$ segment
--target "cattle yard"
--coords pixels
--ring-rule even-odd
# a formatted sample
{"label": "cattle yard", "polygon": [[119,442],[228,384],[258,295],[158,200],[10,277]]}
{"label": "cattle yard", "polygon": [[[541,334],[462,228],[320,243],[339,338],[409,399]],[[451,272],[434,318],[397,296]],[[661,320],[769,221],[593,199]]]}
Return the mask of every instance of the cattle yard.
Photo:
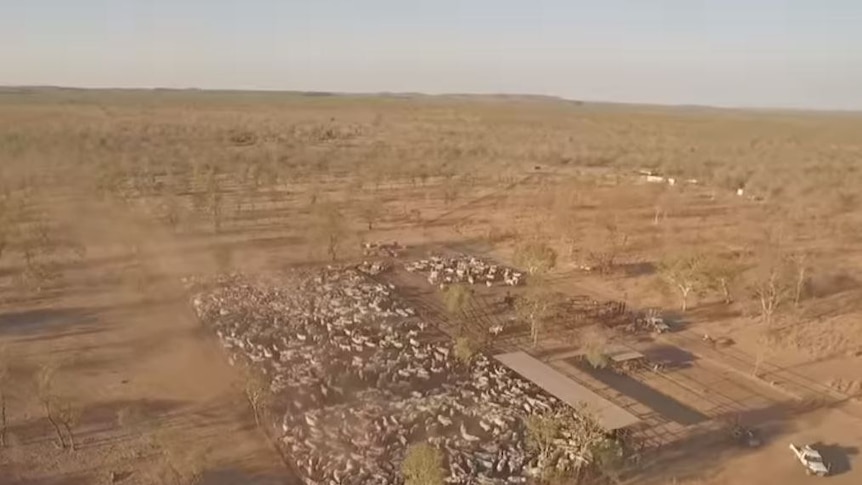
{"label": "cattle yard", "polygon": [[[378,283],[354,269],[326,269],[292,288],[284,283],[232,279],[216,282],[211,291],[201,290],[192,301],[199,318],[214,329],[233,364],[247,365],[265,381],[265,389],[276,401],[276,441],[287,459],[307,483],[384,484],[399,483],[399,468],[408,444],[426,440],[444,450],[450,483],[521,483],[539,474],[539,457],[526,446],[524,417],[537,413],[567,414],[576,421],[583,419],[576,411],[482,354],[467,357],[457,356],[447,338],[397,298],[395,285]],[[551,466],[561,470],[574,469],[587,446],[576,433],[559,446]]]}
{"label": "cattle yard", "polygon": [[[623,329],[612,347],[605,348],[609,365],[597,367],[586,359],[582,348],[531,347],[525,322],[513,311],[514,303],[529,286],[529,277],[519,270],[473,255],[459,254],[442,247],[422,259],[396,243],[366,246],[366,260],[354,268],[328,268],[298,284],[244,280],[239,276],[209,284],[211,290],[198,293],[193,302],[200,319],[214,329],[233,364],[242,363],[265,376],[267,386],[280,402],[274,433],[287,461],[310,483],[398,483],[398,465],[409,443],[426,440],[444,449],[449,483],[470,483],[477,477],[487,483],[517,483],[539,473],[538,456],[528,448],[524,420],[533,412],[584,413],[626,444],[628,469],[636,470],[643,460],[659,460],[663,450],[691,442],[727,444],[733,425],[764,426],[795,398],[763,375],[748,375],[731,364],[748,358],[697,338],[683,328],[651,334],[642,330],[643,315],[620,302],[600,301],[581,294],[558,302],[553,320],[555,341],[567,341],[563,335],[595,325]],[[446,309],[440,297],[452,285],[468,285],[472,295],[460,315]],[[483,340],[479,353],[468,362],[456,357],[450,338],[467,334]],[[561,469],[573,468],[582,449],[573,441],[553,465]],[[826,389],[809,382],[806,396],[829,396]]]}
{"label": "cattle yard", "polygon": [[[501,332],[489,336],[488,352],[495,353],[525,349],[580,384],[634,414],[642,422],[630,428],[631,435],[649,448],[656,449],[678,443],[702,431],[722,428],[735,419],[763,419],[761,412],[788,402],[794,398],[763,379],[748,375],[727,362],[746,362],[752,357],[724,349],[700,349],[700,339],[685,329],[676,329],[667,334],[653,335],[638,332],[626,335],[617,345],[638,352],[646,362],[633,369],[595,369],[582,359],[583,350],[555,346],[551,350],[531,347],[526,326],[504,304],[505,295],[519,295],[523,287],[496,286],[490,289],[477,284],[474,295],[463,318],[478,331],[501,328]],[[598,301],[584,294],[569,298],[559,307],[563,313],[553,318],[555,327],[546,330],[557,341],[567,341],[565,335],[595,325],[625,326],[638,319],[639,312],[627,309],[622,302]],[[437,288],[393,266],[392,271],[385,273],[386,281],[392,282],[420,311],[453,333],[458,331],[459,324],[448,319]],[[808,382],[805,395],[831,396],[827,388]]]}

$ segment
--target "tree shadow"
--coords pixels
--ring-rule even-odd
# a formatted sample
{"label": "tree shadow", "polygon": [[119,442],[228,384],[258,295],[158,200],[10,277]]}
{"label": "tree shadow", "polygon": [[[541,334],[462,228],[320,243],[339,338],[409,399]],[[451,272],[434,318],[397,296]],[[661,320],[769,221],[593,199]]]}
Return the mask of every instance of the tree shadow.
{"label": "tree shadow", "polygon": [[618,265],[616,269],[622,273],[626,277],[637,277],[655,274],[656,270],[655,264],[651,262],[634,262],[632,263],[623,263]]}
{"label": "tree shadow", "polygon": [[709,417],[672,397],[637,380],[628,375],[619,373],[609,368],[596,368],[581,358],[570,358],[565,361],[607,386],[624,395],[642,404],[667,419],[684,426],[693,426],[707,421]]}
{"label": "tree shadow", "polygon": [[711,430],[693,433],[686,438],[660,450],[651,450],[643,457],[634,470],[630,471],[631,482],[640,485],[665,485],[669,483],[685,483],[689,480],[709,480],[722,470],[718,464],[744,452],[740,447],[734,446],[722,431]]}
{"label": "tree shadow", "polygon": [[7,485],[92,485],[92,477],[85,473],[86,474],[66,474],[49,478],[31,479],[19,479],[9,478],[10,481],[4,481],[9,477],[0,476],[0,483]]}
{"label": "tree shadow", "polygon": [[742,313],[739,309],[722,301],[706,301],[708,302],[699,303],[695,306],[689,309],[686,313],[686,317],[691,321],[712,321],[729,319],[739,317]]}
{"label": "tree shadow", "polygon": [[766,443],[792,430],[792,423],[789,419],[794,411],[785,409],[781,404],[754,411],[760,415],[781,415],[777,419],[763,423],[744,418],[739,420],[734,412],[715,418],[727,425],[696,428],[686,437],[666,447],[647,450],[640,463],[632,470],[630,475],[638,485],[665,485],[669,483],[685,483],[689,480],[699,483],[708,481],[722,471],[722,464],[728,460],[751,452],[751,448],[731,434],[731,423],[738,423],[753,429],[757,437]]}
{"label": "tree shadow", "polygon": [[679,368],[690,367],[697,358],[695,355],[679,347],[667,344],[654,344],[641,351],[650,362],[663,363],[666,367],[675,369]]}
{"label": "tree shadow", "polygon": [[666,324],[670,325],[672,333],[673,332],[684,330],[691,324],[691,315],[688,313],[683,313],[677,309],[678,310],[664,310],[661,312],[661,316]]}
{"label": "tree shadow", "polygon": [[75,335],[81,332],[88,333],[99,331],[91,327],[98,321],[92,309],[72,307],[60,309],[36,309],[3,313],[0,317],[0,336],[19,337],[43,337],[43,334],[60,335],[64,334]]}
{"label": "tree shadow", "polygon": [[275,474],[271,472],[267,473],[254,472],[232,467],[227,467],[205,472],[201,481],[201,485],[234,485],[238,484],[257,485],[300,485],[302,482],[297,477],[285,469],[284,473]]}
{"label": "tree shadow", "polygon": [[[74,428],[75,438],[81,448],[108,445],[124,440],[126,435],[113,433],[123,427],[134,428],[143,423],[159,420],[170,420],[171,413],[184,405],[183,401],[142,399],[140,400],[120,400],[95,404],[83,409],[78,423]],[[8,431],[16,436],[22,444],[31,444],[54,439],[52,427],[46,416],[38,416],[19,422],[11,422]],[[125,420],[119,416],[125,412]]]}
{"label": "tree shadow", "polygon": [[726,424],[725,430],[728,434],[729,442],[734,442],[730,437],[730,430],[732,425],[739,425],[752,430],[762,443],[768,443],[781,434],[794,431],[796,427],[792,420],[793,416],[812,410],[785,402],[754,409],[727,412],[714,417],[715,421]]}
{"label": "tree shadow", "polygon": [[843,272],[835,274],[828,274],[814,275],[807,283],[803,293],[813,298],[823,298],[859,288],[861,283],[853,276]]}

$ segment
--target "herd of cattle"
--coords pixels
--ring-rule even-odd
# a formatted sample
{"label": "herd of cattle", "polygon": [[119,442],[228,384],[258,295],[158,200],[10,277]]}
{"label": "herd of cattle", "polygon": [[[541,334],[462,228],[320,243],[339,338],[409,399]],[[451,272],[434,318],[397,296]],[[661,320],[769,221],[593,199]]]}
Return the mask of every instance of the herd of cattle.
{"label": "herd of cattle", "polygon": [[463,283],[476,284],[483,284],[489,287],[502,283],[508,286],[519,286],[524,282],[523,274],[511,268],[495,264],[469,256],[464,255],[453,257],[443,257],[433,256],[428,259],[423,259],[405,265],[405,269],[410,272],[426,273],[429,284],[445,286],[449,284]]}
{"label": "herd of cattle", "polygon": [[[295,281],[252,280],[237,276],[226,277],[194,289],[193,304],[200,319],[213,329],[228,352],[232,363],[247,366],[264,378],[273,397],[273,422],[283,451],[307,484],[402,484],[400,467],[409,446],[416,443],[430,443],[442,453],[448,483],[523,483],[547,465],[563,469],[579,467],[586,446],[574,435],[558,436],[552,451],[540,455],[528,444],[525,419],[532,414],[561,413],[573,422],[587,423],[570,408],[492,359],[482,355],[456,356],[450,340],[430,326],[394,295],[394,286],[376,282],[354,268],[329,268]],[[468,264],[462,277],[460,261],[451,273],[458,278],[482,278],[492,282],[515,276],[503,269]]]}

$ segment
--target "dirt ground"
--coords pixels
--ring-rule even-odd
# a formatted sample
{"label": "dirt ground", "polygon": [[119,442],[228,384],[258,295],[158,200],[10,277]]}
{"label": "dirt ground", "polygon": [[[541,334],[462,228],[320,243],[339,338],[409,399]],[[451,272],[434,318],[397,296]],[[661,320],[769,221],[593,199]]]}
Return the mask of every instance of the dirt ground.
{"label": "dirt ground", "polygon": [[[279,455],[256,426],[234,369],[228,366],[220,347],[201,327],[188,305],[180,279],[194,268],[204,272],[211,262],[181,254],[178,243],[159,231],[138,227],[108,210],[97,211],[96,205],[78,205],[90,220],[80,223],[88,232],[88,241],[94,252],[65,272],[62,291],[26,294],[8,281],[3,291],[7,300],[0,322],[0,334],[11,376],[7,393],[8,444],[0,455],[0,482],[29,484],[162,483],[187,483],[171,476],[171,466],[185,476],[199,472],[202,484],[260,483],[265,485],[298,483]],[[74,434],[76,451],[59,450],[37,391],[36,376],[47,365],[59,366],[53,385],[55,394],[81,410]],[[147,259],[147,284],[143,286],[124,277],[128,262],[110,255],[110,239],[125,232],[138,234],[148,230],[148,245],[159,248],[159,256]]]}
{"label": "dirt ground", "polygon": [[842,410],[817,410],[794,418],[789,422],[774,422],[763,447],[755,450],[742,449],[721,445],[707,445],[687,448],[676,457],[672,456],[675,451],[669,451],[667,460],[658,462],[654,465],[661,468],[656,478],[639,479],[634,483],[657,484],[681,483],[685,484],[732,485],[746,483],[762,483],[773,480],[777,483],[799,484],[810,483],[821,478],[807,476],[789,448],[790,443],[815,443],[826,461],[832,463],[832,475],[827,479],[831,483],[858,483],[858,459],[860,434],[858,422],[848,421]]}
{"label": "dirt ground", "polygon": [[[625,377],[589,372],[569,360],[546,357],[577,350],[582,323],[561,318],[533,349],[523,334],[508,337],[500,348],[526,348],[644,420],[640,435],[656,447],[633,484],[807,483],[810,479],[794,460],[787,443],[819,443],[834,466],[834,483],[859,483],[860,353],[862,346],[862,246],[858,189],[859,117],[848,115],[743,112],[486,100],[267,97],[223,98],[172,93],[48,92],[4,94],[0,101],[0,237],[0,342],[10,374],[3,387],[7,400],[7,446],[0,450],[0,483],[192,483],[167,473],[202,474],[203,484],[296,483],[288,466],[255,424],[237,372],[189,310],[181,277],[227,271],[264,272],[328,263],[334,250],[340,262],[362,260],[358,249],[362,241],[400,241],[418,258],[430,252],[463,251],[511,264],[522,241],[542,240],[560,255],[548,278],[551,289],[572,297],[624,302],[630,309],[659,308],[675,329],[658,337],[616,339],[651,356],[673,353],[687,364],[661,375],[647,372]],[[669,254],[696,252],[708,255],[740,254],[747,267],[727,305],[713,291],[694,292],[688,311],[680,312],[678,295],[660,283],[659,265]],[[750,286],[760,256],[769,252],[806,253],[809,262],[800,301],[785,297],[766,341]],[[81,412],[74,426],[77,451],[58,449],[37,388],[39,371],[57,365],[52,394]],[[389,275],[430,320],[453,329],[459,322],[446,312],[434,287],[398,270]],[[721,439],[721,424],[733,417],[763,428],[764,447],[745,451]],[[496,311],[501,292],[480,290],[471,323],[483,328],[506,319]],[[585,271],[596,255],[621,241],[613,272]],[[646,183],[636,170],[643,167],[677,176],[677,185]],[[719,349],[700,340],[704,333],[733,343]],[[762,251],[766,233],[778,243]]]}

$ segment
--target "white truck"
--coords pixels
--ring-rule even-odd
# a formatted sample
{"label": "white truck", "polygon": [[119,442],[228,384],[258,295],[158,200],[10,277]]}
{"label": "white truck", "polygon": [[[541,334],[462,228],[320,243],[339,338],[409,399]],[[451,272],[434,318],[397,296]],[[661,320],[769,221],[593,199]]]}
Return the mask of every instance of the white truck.
{"label": "white truck", "polygon": [[806,468],[806,472],[810,475],[816,475],[822,477],[829,475],[829,467],[824,461],[819,451],[813,449],[810,445],[798,446],[794,444],[790,444],[790,448],[794,453],[802,465]]}

